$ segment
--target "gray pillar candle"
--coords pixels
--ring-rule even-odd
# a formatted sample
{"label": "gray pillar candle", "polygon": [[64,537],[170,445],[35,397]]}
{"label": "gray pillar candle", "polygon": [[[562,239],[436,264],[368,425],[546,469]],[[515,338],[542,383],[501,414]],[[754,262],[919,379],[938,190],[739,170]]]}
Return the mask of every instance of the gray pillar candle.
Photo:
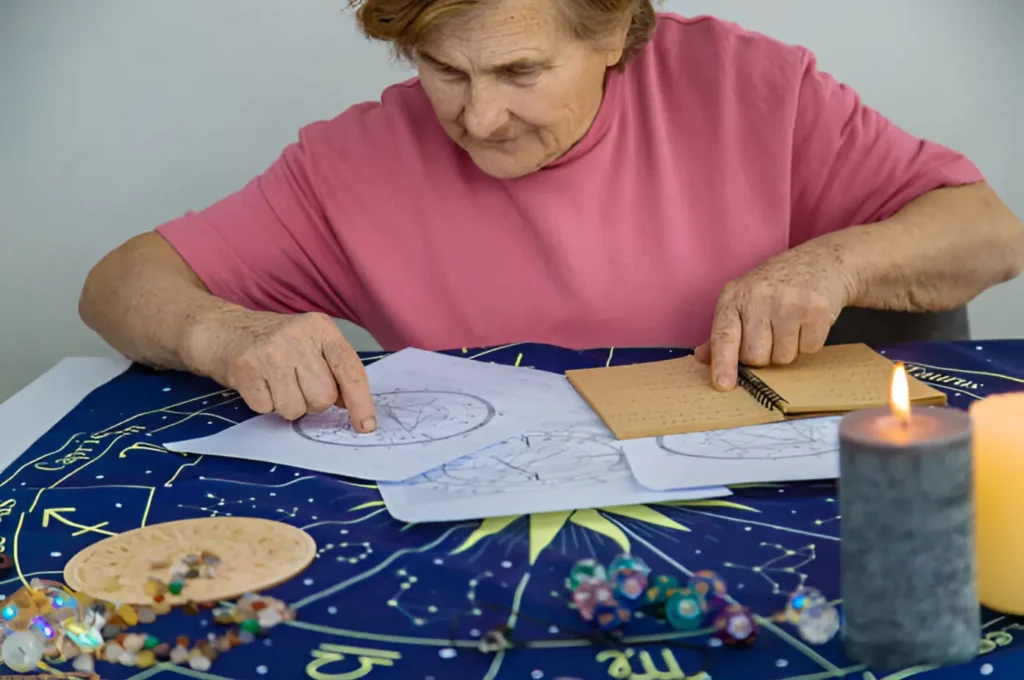
{"label": "gray pillar candle", "polygon": [[922,664],[946,665],[967,662],[978,653],[981,634],[981,613],[977,594],[972,463],[972,423],[967,413],[944,407],[915,408],[906,421],[887,408],[847,413],[840,422],[840,477],[841,585],[845,626],[843,636],[848,657],[876,669],[893,669]]}

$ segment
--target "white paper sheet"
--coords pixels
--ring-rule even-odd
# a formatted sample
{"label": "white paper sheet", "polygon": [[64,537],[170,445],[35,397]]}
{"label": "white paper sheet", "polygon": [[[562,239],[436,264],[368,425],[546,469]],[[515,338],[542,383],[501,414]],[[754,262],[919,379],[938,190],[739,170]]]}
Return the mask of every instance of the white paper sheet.
{"label": "white paper sheet", "polygon": [[839,415],[830,417],[801,419],[723,430],[629,440],[621,442],[629,465],[638,482],[648,489],[659,490],[696,486],[793,481],[837,478],[839,474],[838,447],[838,433]]}
{"label": "white paper sheet", "polygon": [[165,444],[171,450],[261,461],[376,481],[403,481],[491,444],[519,434],[533,422],[563,407],[558,398],[550,396],[552,386],[567,385],[565,377],[532,369],[493,364],[407,348],[366,367],[376,404],[378,431],[362,435],[352,429],[346,410],[336,408],[290,423],[275,415],[259,416],[209,437]]}
{"label": "white paper sheet", "polygon": [[76,357],[64,359],[44,374],[0,405],[0,470],[5,469],[94,390],[124,372],[131,364],[128,360],[120,357]]}
{"label": "white paper sheet", "polygon": [[488,517],[698,499],[728,496],[732,492],[722,487],[676,490],[665,492],[648,490],[634,481],[619,442],[566,380],[552,383],[546,401],[560,406],[548,410],[547,416],[511,437],[495,440],[487,447],[434,469],[401,484],[378,484],[386,506],[394,518],[408,522],[456,521]]}

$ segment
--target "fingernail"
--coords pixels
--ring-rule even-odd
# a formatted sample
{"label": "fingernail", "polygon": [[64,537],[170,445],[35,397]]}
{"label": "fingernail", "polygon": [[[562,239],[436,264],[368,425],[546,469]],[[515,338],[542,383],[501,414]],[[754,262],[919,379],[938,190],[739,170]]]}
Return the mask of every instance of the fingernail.
{"label": "fingernail", "polygon": [[363,432],[368,433],[374,431],[376,428],[376,420],[373,416],[365,419],[361,423],[361,427]]}
{"label": "fingernail", "polygon": [[714,379],[716,386],[722,389],[727,389],[727,378],[723,375],[715,375]]}

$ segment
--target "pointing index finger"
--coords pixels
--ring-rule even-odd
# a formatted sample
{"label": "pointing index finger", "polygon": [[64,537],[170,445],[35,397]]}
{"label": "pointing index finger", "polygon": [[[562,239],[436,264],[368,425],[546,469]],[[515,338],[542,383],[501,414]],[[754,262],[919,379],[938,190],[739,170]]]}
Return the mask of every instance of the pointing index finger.
{"label": "pointing index finger", "polygon": [[374,431],[376,427],[375,409],[365,368],[358,355],[352,347],[342,339],[331,339],[324,341],[323,354],[338,383],[340,399],[349,413],[350,420],[357,431],[367,433]]}
{"label": "pointing index finger", "polygon": [[716,311],[709,341],[710,349],[712,383],[717,390],[731,390],[736,386],[738,369],[739,354],[742,336],[742,325],[739,312],[734,306],[730,305]]}

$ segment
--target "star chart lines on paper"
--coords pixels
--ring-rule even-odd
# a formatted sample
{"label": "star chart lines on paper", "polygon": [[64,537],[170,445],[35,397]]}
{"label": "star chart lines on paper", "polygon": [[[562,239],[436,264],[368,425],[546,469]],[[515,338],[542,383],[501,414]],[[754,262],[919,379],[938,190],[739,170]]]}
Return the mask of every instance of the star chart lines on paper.
{"label": "star chart lines on paper", "polygon": [[830,455],[839,452],[834,419],[819,419],[795,420],[730,430],[720,430],[669,436],[659,436],[656,441],[660,448],[670,454],[689,457],[737,460],[797,458]]}
{"label": "star chart lines on paper", "polygon": [[575,426],[570,424],[512,437],[430,470],[409,481],[408,485],[473,495],[515,493],[607,484],[614,478],[630,474],[624,454],[612,438],[592,428]]}
{"label": "star chart lines on paper", "polygon": [[463,392],[436,390],[404,390],[374,394],[377,422],[377,429],[370,436],[355,432],[346,409],[333,408],[318,414],[308,415],[293,423],[293,429],[299,435],[309,440],[337,446],[388,447],[434,442],[461,436],[485,426],[493,419],[496,413],[495,407],[484,398]]}

